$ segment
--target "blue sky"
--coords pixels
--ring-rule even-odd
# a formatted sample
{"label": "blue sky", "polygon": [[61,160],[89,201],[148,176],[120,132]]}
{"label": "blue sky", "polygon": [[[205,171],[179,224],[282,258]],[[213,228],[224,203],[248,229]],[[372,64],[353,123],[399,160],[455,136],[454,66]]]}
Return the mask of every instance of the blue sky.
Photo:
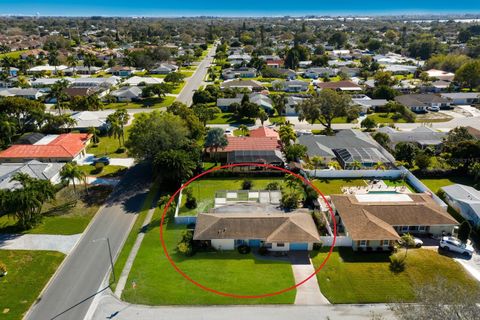
{"label": "blue sky", "polygon": [[344,0],[339,2],[323,0],[242,0],[238,1],[226,0],[141,0],[22,0],[15,1],[9,0],[0,0],[0,14],[31,15],[60,15],[77,16],[104,15],[127,16],[194,16],[203,15],[226,16],[245,16],[300,15],[373,14],[381,14],[440,13],[475,13],[480,14],[480,0],[460,0],[454,1],[436,0],[402,0],[398,1],[378,0]]}

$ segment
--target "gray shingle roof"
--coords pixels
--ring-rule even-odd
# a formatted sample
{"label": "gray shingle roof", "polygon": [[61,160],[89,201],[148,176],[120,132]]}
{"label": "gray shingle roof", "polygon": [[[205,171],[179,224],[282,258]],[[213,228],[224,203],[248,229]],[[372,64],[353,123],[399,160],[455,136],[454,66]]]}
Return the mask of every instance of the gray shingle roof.
{"label": "gray shingle roof", "polygon": [[30,177],[45,180],[50,180],[58,174],[64,165],[64,163],[44,163],[34,160],[24,163],[5,163],[0,165],[0,189],[14,189],[20,187],[19,182],[11,181],[12,177],[15,173],[27,173]]}

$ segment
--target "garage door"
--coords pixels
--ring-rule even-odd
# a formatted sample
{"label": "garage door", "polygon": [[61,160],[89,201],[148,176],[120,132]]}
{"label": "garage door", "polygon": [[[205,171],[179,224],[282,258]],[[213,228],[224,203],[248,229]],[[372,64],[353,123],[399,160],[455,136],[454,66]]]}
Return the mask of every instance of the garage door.
{"label": "garage door", "polygon": [[308,250],[308,243],[290,243],[290,250]]}

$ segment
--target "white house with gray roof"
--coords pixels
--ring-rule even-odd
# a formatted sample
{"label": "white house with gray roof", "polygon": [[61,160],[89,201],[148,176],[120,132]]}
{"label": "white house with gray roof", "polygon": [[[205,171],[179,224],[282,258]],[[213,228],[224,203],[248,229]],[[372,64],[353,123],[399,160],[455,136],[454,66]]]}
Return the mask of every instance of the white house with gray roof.
{"label": "white house with gray roof", "polygon": [[474,226],[480,227],[480,191],[479,191],[472,187],[460,184],[452,184],[454,185],[446,186],[441,188],[445,193],[445,197],[447,202],[455,209],[467,220]]}
{"label": "white house with gray roof", "polygon": [[390,139],[390,147],[393,148],[400,142],[410,142],[415,144],[421,148],[432,147],[439,151],[440,151],[443,141],[447,134],[444,132],[440,132],[428,127],[424,126],[417,127],[410,131],[399,131],[390,127],[386,126],[381,128],[376,131],[384,133],[388,135]]}
{"label": "white house with gray roof", "polygon": [[32,160],[25,163],[4,163],[0,164],[0,189],[7,189],[11,190],[21,187],[20,183],[12,180],[14,174],[19,173],[24,173],[33,178],[51,181],[54,185],[61,181],[60,172],[63,167],[66,163],[46,163],[40,162],[36,160]]}
{"label": "white house with gray roof", "polygon": [[442,92],[441,97],[448,99],[452,104],[459,105],[467,105],[476,104],[480,103],[480,93],[476,92],[459,92],[457,93],[443,93]]}

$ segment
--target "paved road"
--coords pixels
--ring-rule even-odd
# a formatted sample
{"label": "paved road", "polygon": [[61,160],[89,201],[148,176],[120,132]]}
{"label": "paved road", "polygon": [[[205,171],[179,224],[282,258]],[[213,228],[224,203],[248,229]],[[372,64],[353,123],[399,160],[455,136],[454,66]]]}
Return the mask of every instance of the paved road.
{"label": "paved road", "polygon": [[91,320],[103,320],[107,319],[124,320],[138,319],[147,320],[220,320],[228,319],[231,320],[243,320],[247,319],[264,320],[290,320],[294,319],[311,320],[321,320],[332,319],[353,320],[372,319],[372,315],[381,316],[383,320],[395,319],[388,306],[383,304],[355,305],[334,305],[312,306],[261,305],[253,306],[204,306],[206,307],[170,306],[156,307],[137,305],[133,305],[120,301],[107,292],[99,299],[99,305],[94,314]]}
{"label": "paved road", "polygon": [[146,164],[138,164],[130,169],[109,198],[106,204],[98,213],[75,248],[57,271],[50,283],[27,315],[26,319],[38,320],[61,319],[83,319],[87,312],[94,296],[98,292],[102,282],[109,275],[110,263],[106,240],[93,242],[93,240],[108,237],[110,241],[113,256],[116,257],[127,235],[146,196],[151,179],[151,170]]}
{"label": "paved road", "polygon": [[204,79],[208,71],[208,69],[212,63],[215,55],[216,49],[216,44],[210,50],[205,58],[201,61],[196,70],[194,74],[188,79],[186,84],[183,89],[178,96],[176,100],[177,101],[184,103],[189,107],[192,103],[192,98],[195,91],[201,86]]}

